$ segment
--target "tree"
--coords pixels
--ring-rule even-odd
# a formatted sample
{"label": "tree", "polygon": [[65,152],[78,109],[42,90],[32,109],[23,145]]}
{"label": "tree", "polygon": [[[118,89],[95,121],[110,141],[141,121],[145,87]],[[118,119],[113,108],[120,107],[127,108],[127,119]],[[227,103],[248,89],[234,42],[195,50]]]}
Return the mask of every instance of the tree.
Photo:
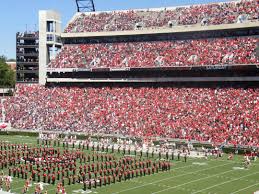
{"label": "tree", "polygon": [[12,59],[8,59],[7,62],[16,62],[16,59],[10,58]]}
{"label": "tree", "polygon": [[6,64],[6,57],[2,55],[1,57],[0,55],[0,88],[3,87],[14,87],[15,83],[15,73],[11,68],[11,67]]}
{"label": "tree", "polygon": [[7,59],[7,58],[3,55],[0,56],[0,61],[1,63],[5,63]]}

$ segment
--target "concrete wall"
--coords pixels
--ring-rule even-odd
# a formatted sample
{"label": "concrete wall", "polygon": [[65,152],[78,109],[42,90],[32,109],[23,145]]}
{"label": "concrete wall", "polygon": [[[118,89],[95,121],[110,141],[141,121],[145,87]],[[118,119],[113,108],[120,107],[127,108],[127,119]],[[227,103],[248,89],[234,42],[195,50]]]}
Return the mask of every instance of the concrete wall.
{"label": "concrete wall", "polygon": [[[39,11],[39,84],[43,86],[46,82],[47,75],[46,75],[49,56],[48,47],[53,47],[54,49],[57,45],[61,47],[61,43],[56,42],[58,41],[54,37],[54,41],[47,41],[47,35],[60,36],[62,31],[61,22],[61,17],[59,13],[55,11],[49,10],[43,10]],[[47,21],[53,21],[55,25],[54,30],[55,28],[54,32],[47,32]]]}
{"label": "concrete wall", "polygon": [[140,30],[122,31],[112,31],[94,32],[74,33],[63,33],[61,34],[62,38],[69,38],[88,37],[92,37],[113,36],[134,35],[138,35],[159,34],[169,34],[174,33],[195,32],[211,31],[216,30],[223,30],[240,29],[258,27],[259,25],[259,21],[254,21],[252,22],[239,23],[229,24],[214,25],[206,26],[201,26],[200,24],[184,26],[174,26],[171,28],[167,28],[147,29]]}

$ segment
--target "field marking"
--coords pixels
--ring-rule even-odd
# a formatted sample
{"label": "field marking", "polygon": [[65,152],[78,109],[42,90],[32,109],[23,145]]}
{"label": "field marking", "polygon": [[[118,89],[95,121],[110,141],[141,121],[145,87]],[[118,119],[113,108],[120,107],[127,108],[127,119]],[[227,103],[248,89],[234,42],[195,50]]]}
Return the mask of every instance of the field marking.
{"label": "field marking", "polygon": [[[184,166],[177,168],[173,168],[173,170],[175,170],[185,168],[192,166],[194,165],[186,165],[188,166]],[[20,179],[22,180],[17,179],[19,180],[14,181],[13,180],[11,184],[15,183],[19,183],[27,180]],[[12,189],[14,191],[19,190],[17,189],[22,189],[25,187],[20,187]],[[175,161],[175,163],[178,162],[183,162],[181,161]],[[157,173],[160,174],[164,174],[161,172]],[[56,189],[50,189],[52,190],[47,190],[49,191],[54,190]],[[211,160],[209,161],[213,161],[215,160]],[[191,158],[190,160],[192,160]]]}
{"label": "field marking", "polygon": [[[225,166],[231,164],[229,163],[224,163],[226,164],[214,166],[209,168],[207,168],[200,170],[192,172],[190,172],[183,174],[171,177],[163,178],[165,179],[160,179],[160,180],[145,184],[139,186],[133,187],[117,192],[113,193],[115,194],[117,194],[127,191],[137,189],[145,186],[154,184],[155,183],[161,182],[165,180],[172,179],[183,176],[195,173],[200,172],[211,169],[220,167]],[[232,169],[231,171],[233,171]]]}
{"label": "field marking", "polygon": [[[13,191],[19,190],[24,188],[24,185],[23,187],[19,187],[17,188],[11,189],[11,193]],[[43,187],[47,187],[52,185],[54,184],[42,183],[46,185]],[[34,182],[34,184],[40,184],[38,182]],[[31,187],[33,186],[29,187],[29,188],[33,188]],[[72,185],[67,185],[70,186]]]}
{"label": "field marking", "polygon": [[[25,180],[27,179],[23,179],[15,177],[17,180],[12,181],[11,184],[14,184],[15,182],[15,184],[23,182],[27,181]],[[173,170],[176,170],[189,167],[194,165],[187,165],[185,166],[180,167],[176,168],[173,168]],[[17,188],[11,189],[15,191],[16,190],[24,188],[25,187],[19,187]],[[181,162],[184,162],[180,160],[181,161],[173,161],[176,163],[173,163],[173,164]],[[161,172],[157,173],[160,174],[164,174]],[[191,160],[196,160],[194,159],[188,159]],[[211,161],[215,161],[213,160],[208,160]],[[14,178],[13,175],[12,177]]]}
{"label": "field marking", "polygon": [[177,185],[173,187],[171,187],[167,189],[161,190],[153,193],[151,194],[155,194],[170,190],[178,187],[183,186],[187,184],[188,184],[202,180],[214,177],[219,175],[228,173],[232,171],[235,171],[233,170],[228,170],[230,171],[221,172],[223,173],[213,174],[215,175],[205,177],[191,181],[178,185]]}
{"label": "field marking", "polygon": [[[4,140],[9,142],[15,140],[13,139],[17,140],[23,141],[24,139],[22,140],[21,139],[21,137],[15,136],[16,137],[10,136],[8,137],[6,134],[4,138],[6,138],[6,140]],[[25,139],[26,141],[35,142],[37,142],[37,138],[36,140],[33,140],[29,137],[25,137]],[[23,138],[24,138],[24,136],[22,136]]]}
{"label": "field marking", "polygon": [[[237,161],[233,161],[219,160],[209,159],[209,161],[225,162],[227,163],[228,161],[229,165],[231,163],[237,163]],[[187,168],[191,166],[195,166],[193,165],[185,165],[187,166],[182,166],[178,168],[172,168],[172,172],[171,170],[172,173],[173,171],[178,169]],[[184,162],[181,160],[179,161],[175,160],[171,162],[173,162],[173,164],[179,163],[179,164]],[[196,160],[196,158],[188,158],[188,161],[192,161]],[[197,158],[197,160],[200,160],[200,158]],[[191,174],[194,173],[196,172],[191,172]],[[259,164],[255,164],[253,165],[257,165]],[[56,189],[52,189],[50,190],[54,190]],[[251,185],[249,188],[252,187]],[[20,181],[16,181],[19,182],[20,182]],[[256,185],[259,183],[255,184]],[[70,149],[72,149],[71,147]],[[170,174],[170,172],[168,173]],[[20,180],[22,181],[24,180]],[[168,187],[170,187],[169,185]],[[143,183],[144,185],[144,182]]]}
{"label": "field marking", "polygon": [[241,191],[248,189],[257,185],[259,185],[259,183],[258,183],[251,185],[247,187],[243,188],[229,194],[235,194],[240,192]]}
{"label": "field marking", "polygon": [[251,174],[243,176],[242,176],[238,178],[237,178],[227,181],[214,185],[203,189],[195,192],[191,194],[201,193],[200,192],[213,188],[214,187],[215,187],[226,184],[227,183],[242,179],[243,178],[256,174],[258,174],[259,172],[256,172]]}

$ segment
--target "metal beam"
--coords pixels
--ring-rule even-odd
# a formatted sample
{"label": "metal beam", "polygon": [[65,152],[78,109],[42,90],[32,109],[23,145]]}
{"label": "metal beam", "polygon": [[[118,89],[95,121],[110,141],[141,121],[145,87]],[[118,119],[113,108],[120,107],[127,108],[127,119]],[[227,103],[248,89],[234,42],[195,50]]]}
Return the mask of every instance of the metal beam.
{"label": "metal beam", "polygon": [[119,78],[80,78],[76,79],[72,78],[47,78],[47,82],[50,83],[54,82],[55,83],[117,83],[155,83],[160,82],[158,83],[175,82],[190,82],[188,83],[195,82],[199,83],[212,82],[257,82],[259,81],[259,77],[257,76],[246,76],[242,77],[178,77],[158,78],[127,78],[123,79]]}
{"label": "metal beam", "polygon": [[77,12],[95,12],[95,8],[94,1],[92,0],[76,0],[77,10]]}

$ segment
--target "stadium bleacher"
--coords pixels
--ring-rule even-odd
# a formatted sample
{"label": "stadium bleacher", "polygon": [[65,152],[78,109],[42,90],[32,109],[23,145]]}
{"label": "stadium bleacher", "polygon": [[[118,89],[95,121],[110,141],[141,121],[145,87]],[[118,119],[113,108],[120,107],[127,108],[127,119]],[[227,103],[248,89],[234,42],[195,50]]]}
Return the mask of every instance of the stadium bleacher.
{"label": "stadium bleacher", "polygon": [[146,136],[157,136],[202,141],[206,141],[219,144],[224,143],[229,144],[240,145],[259,146],[258,131],[259,125],[258,121],[259,103],[259,89],[250,88],[246,89],[242,88],[214,88],[160,87],[156,88],[144,87],[139,88],[127,87],[118,87],[110,88],[106,87],[96,88],[62,87],[47,88],[37,85],[17,85],[17,91],[14,97],[10,97],[5,103],[7,116],[7,121],[11,123],[14,128],[23,129],[60,130],[64,131],[92,133],[101,133],[110,134],[115,132],[119,134],[141,137]]}
{"label": "stadium bleacher", "polygon": [[[39,26],[38,39],[17,32],[17,61],[19,66],[16,70],[17,83],[13,89],[0,89],[0,194],[29,193],[45,194],[52,193],[93,193],[106,194],[133,193],[150,194],[189,193],[193,194],[202,193],[215,194],[258,193],[259,172],[259,83],[259,0],[235,0],[222,3],[136,10],[95,12],[94,0],[76,0],[77,11],[62,33],[60,15],[57,11],[47,10],[39,11]],[[17,16],[36,5],[21,7]],[[0,81],[4,86],[6,81],[2,79],[0,71]],[[111,7],[110,2],[106,2],[107,9]],[[40,79],[35,80],[31,74]],[[93,12],[80,13],[88,10]],[[55,7],[60,7],[58,2]],[[9,11],[11,15],[15,12]]]}
{"label": "stadium bleacher", "polygon": [[[216,87],[150,87],[108,87],[104,86],[96,88],[92,87],[48,87],[36,85],[18,85],[14,97],[9,97],[5,103],[6,113],[6,120],[11,123],[13,127],[18,129],[55,130],[90,133],[120,134],[141,137],[150,136],[175,138],[209,142],[219,144],[228,144],[252,146],[259,146],[259,88],[246,87],[221,87],[219,83]],[[253,65],[256,70],[259,60],[256,53],[258,45],[258,36],[241,36],[214,38],[190,38],[178,40],[173,39],[160,41],[158,37],[155,41],[122,41],[81,44],[65,44],[56,58],[49,63],[49,68],[94,68],[157,67],[180,67],[230,65]],[[168,24],[177,25],[210,25],[227,24],[241,22],[240,17],[253,21],[258,20],[258,0],[243,1],[163,9],[122,11],[93,13],[78,13],[74,20],[69,24],[65,31],[67,33],[134,30],[137,25],[147,28],[153,28],[168,27]]]}
{"label": "stadium bleacher", "polygon": [[73,45],[70,44],[64,45],[61,51],[55,59],[50,62],[49,67],[54,68],[107,68],[143,67],[190,66],[218,65],[239,64],[259,64],[259,60],[256,56],[257,40],[259,39],[255,37],[240,37],[236,38],[223,38],[211,39],[189,40],[156,41],[148,42],[137,42],[115,43],[85,44]]}
{"label": "stadium bleacher", "polygon": [[228,24],[240,22],[247,20],[258,20],[258,0],[244,0],[224,3],[219,3],[181,7],[173,8],[165,8],[150,10],[134,10],[122,11],[106,12],[92,13],[88,14],[84,13],[78,14],[73,21],[69,24],[65,30],[66,33],[89,32],[112,31],[119,31],[132,30],[144,28],[159,28],[163,27],[165,28],[171,25],[209,25]]}

